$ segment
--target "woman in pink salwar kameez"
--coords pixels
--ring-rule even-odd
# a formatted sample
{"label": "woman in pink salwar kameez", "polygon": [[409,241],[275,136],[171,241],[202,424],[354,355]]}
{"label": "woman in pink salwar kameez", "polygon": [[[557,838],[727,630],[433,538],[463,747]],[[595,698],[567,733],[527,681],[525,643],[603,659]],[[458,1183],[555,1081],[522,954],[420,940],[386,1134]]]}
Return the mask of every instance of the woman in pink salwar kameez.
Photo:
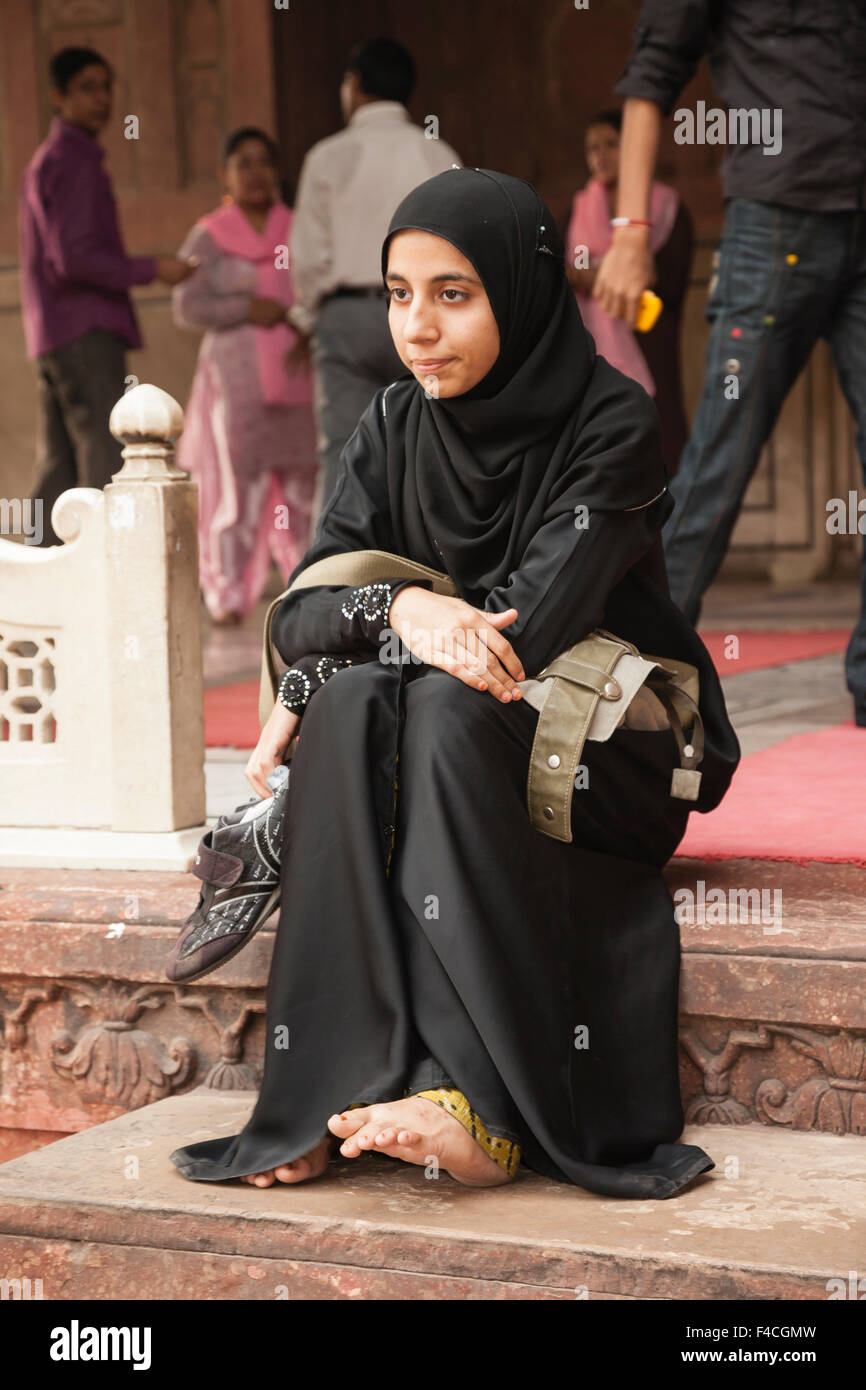
{"label": "woman in pink salwar kameez", "polygon": [[598,265],[611,245],[613,235],[610,220],[616,212],[621,124],[621,112],[611,109],[593,117],[586,128],[585,147],[590,179],[575,196],[566,240],[568,251],[568,278],[574,289],[583,321],[592,335],[599,353],[626,375],[639,382],[654,399],[660,416],[663,459],[670,479],[676,475],[689,430],[684,404],[680,355],[680,324],[691,271],[693,232],[691,216],[675,189],[656,180],[651,183],[649,246],[657,275],[652,289],[664,301],[661,317],[649,333],[637,334],[627,322],[612,318],[593,294]]}
{"label": "woman in pink salwar kameez", "polygon": [[285,311],[294,301],[288,264],[292,210],[278,198],[277,151],[266,133],[246,127],[229,136],[224,151],[223,180],[229,197],[222,207],[197,221],[178,254],[198,259],[199,270],[173,293],[173,314],[179,327],[204,331],[178,454],[179,464],[198,482],[200,581],[207,609],[216,623],[240,622],[254,607],[265,586],[272,556],[285,583],[309,545],[317,472],[310,369],[287,372],[284,359],[298,338],[286,322]]}

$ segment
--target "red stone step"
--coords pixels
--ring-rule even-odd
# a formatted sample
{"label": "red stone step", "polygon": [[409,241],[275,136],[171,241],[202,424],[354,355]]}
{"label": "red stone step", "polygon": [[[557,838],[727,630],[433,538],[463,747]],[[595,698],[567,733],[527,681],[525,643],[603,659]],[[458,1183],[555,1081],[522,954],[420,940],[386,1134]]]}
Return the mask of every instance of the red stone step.
{"label": "red stone step", "polygon": [[[0,1083],[0,1159],[204,1083],[216,1091],[255,1088],[261,1071],[265,987],[274,931],[265,929],[225,968],[188,987],[171,986],[161,973],[179,924],[197,902],[198,880],[179,873],[5,869],[0,890],[0,1000],[5,1036]],[[682,923],[681,1080],[688,1121],[701,1124],[759,1124],[782,1131],[814,1130],[862,1136],[866,1128],[866,871],[855,866],[742,860],[708,863],[676,858],[664,872],[672,891],[722,888],[782,893],[781,931],[760,922]],[[118,1033],[143,1063],[135,1085],[115,1060]]]}
{"label": "red stone step", "polygon": [[44,1299],[186,1299],[193,1288],[197,1299],[553,1299],[826,1300],[832,1292],[847,1298],[850,1270],[862,1270],[866,1238],[866,1145],[852,1137],[785,1133],[762,1126],[689,1126],[683,1138],[706,1148],[718,1165],[673,1199],[654,1201],[613,1200],[521,1170],[508,1187],[478,1191],[377,1154],[335,1161],[319,1181],[260,1190],[239,1182],[195,1183],[182,1179],[167,1155],[180,1144],[241,1129],[255,1096],[198,1090],[122,1116],[0,1166],[0,1267],[8,1279],[42,1279]]}

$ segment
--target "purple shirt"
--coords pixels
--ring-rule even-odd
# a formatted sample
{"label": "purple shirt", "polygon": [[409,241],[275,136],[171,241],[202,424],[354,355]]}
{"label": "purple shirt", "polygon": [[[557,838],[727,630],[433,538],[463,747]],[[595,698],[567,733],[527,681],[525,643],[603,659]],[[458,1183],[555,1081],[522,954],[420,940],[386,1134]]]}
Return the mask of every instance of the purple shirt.
{"label": "purple shirt", "polygon": [[47,138],[36,151],[23,175],[20,207],[21,293],[24,329],[28,356],[33,357],[58,349],[97,327],[118,334],[132,348],[143,344],[128,292],[130,285],[150,283],[156,275],[154,258],[130,258],[124,253],[110,181],[102,165],[104,151],[95,138],[55,116]]}

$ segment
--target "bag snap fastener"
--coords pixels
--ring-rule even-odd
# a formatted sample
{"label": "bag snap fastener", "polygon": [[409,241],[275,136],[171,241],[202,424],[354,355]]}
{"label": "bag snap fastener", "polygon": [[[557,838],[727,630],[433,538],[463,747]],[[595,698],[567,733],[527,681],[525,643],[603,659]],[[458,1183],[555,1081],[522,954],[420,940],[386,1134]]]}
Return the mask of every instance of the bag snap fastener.
{"label": "bag snap fastener", "polygon": [[556,754],[550,754],[547,760],[548,764],[551,768],[558,768],[560,765],[560,757]]}
{"label": "bag snap fastener", "polygon": [[604,686],[604,694],[609,698],[618,698],[621,693],[621,689],[618,683],[614,680],[607,680]]}
{"label": "bag snap fastener", "polygon": [[543,814],[548,820],[552,820],[554,816],[553,808],[549,806],[545,806],[543,809]]}
{"label": "bag snap fastener", "polygon": [[686,744],[683,749],[684,756],[689,757],[693,756],[695,750],[692,744]]}

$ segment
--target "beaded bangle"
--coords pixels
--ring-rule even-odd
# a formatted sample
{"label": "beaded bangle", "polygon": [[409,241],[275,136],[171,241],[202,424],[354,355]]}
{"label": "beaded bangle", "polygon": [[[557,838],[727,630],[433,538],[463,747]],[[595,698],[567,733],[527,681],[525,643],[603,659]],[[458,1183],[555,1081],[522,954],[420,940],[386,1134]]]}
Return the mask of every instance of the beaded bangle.
{"label": "beaded bangle", "polygon": [[322,685],[340,669],[353,664],[351,658],[342,659],[329,655],[325,655],[320,658],[315,667],[315,673]]}
{"label": "beaded bangle", "polygon": [[387,628],[390,624],[390,609],[395,595],[390,586],[388,586],[387,602],[386,602],[383,614],[383,626]]}
{"label": "beaded bangle", "polygon": [[344,617],[351,619],[359,613],[370,622],[382,618],[386,626],[392,598],[391,587],[388,583],[374,583],[355,588],[343,604],[341,610]]}
{"label": "beaded bangle", "polygon": [[278,696],[280,701],[286,709],[293,713],[300,713],[304,708],[309,698],[311,690],[311,683],[307,674],[298,668],[291,668],[284,673],[279,685]]}

